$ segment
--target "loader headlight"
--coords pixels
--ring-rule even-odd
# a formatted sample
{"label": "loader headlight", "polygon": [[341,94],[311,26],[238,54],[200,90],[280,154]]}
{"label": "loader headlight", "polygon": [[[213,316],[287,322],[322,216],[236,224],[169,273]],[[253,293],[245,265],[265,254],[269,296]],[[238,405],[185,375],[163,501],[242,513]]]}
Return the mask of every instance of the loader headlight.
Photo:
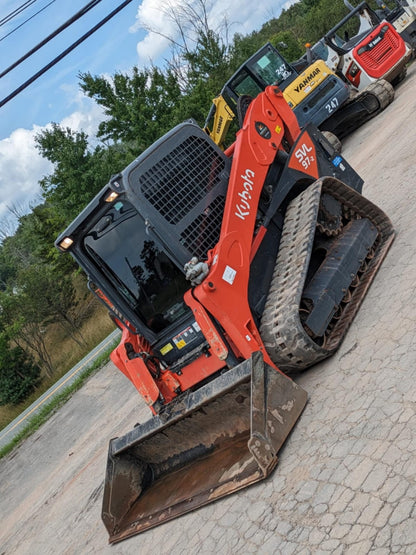
{"label": "loader headlight", "polygon": [[59,247],[63,250],[66,250],[72,245],[74,241],[70,237],[66,237],[59,243]]}
{"label": "loader headlight", "polygon": [[105,202],[109,203],[113,202],[117,197],[118,199],[119,194],[118,193],[113,191],[105,198]]}

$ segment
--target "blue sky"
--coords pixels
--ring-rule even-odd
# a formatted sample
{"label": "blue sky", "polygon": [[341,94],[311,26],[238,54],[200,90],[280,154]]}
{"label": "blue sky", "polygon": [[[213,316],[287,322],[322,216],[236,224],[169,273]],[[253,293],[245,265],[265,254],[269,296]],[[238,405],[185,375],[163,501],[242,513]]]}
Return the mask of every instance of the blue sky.
{"label": "blue sky", "polygon": [[[100,109],[79,91],[78,72],[112,76],[116,71],[127,72],[133,65],[148,66],[152,62],[157,65],[163,65],[163,60],[169,57],[168,42],[158,34],[149,33],[145,27],[171,33],[170,22],[162,15],[167,6],[175,7],[185,0],[133,0],[128,6],[45,74],[0,109],[0,232],[10,223],[10,206],[23,211],[40,201],[38,182],[42,176],[53,170],[48,162],[39,156],[34,146],[33,136],[52,122],[71,127],[75,131],[83,130],[92,137],[102,116]],[[51,0],[37,0],[18,16],[0,27],[0,71],[2,72],[86,5],[89,0],[56,0],[47,7]],[[97,6],[31,57],[0,80],[0,101],[6,97],[120,4],[122,0],[102,0]],[[253,11],[253,0],[204,0],[210,15],[210,22],[213,28],[225,16],[232,32],[248,33],[259,28],[268,19],[278,16],[282,8],[290,5],[294,0],[262,0]],[[0,7],[0,20],[24,4],[24,0],[2,0]],[[8,33],[44,6],[45,10],[9,36],[1,40]],[[186,0],[197,3],[202,0]]]}
{"label": "blue sky", "polygon": [[[78,84],[78,71],[89,71],[94,74],[108,73],[127,70],[138,61],[136,45],[145,35],[145,31],[129,32],[129,28],[134,25],[139,2],[133,0],[127,7],[55,66],[24,91],[1,108],[0,138],[5,138],[15,129],[21,127],[29,129],[34,124],[42,126],[52,121],[59,121],[73,111],[79,109]],[[101,3],[23,63],[0,80],[0,94],[2,99],[45,65],[114,9],[122,1],[104,0]],[[87,0],[74,0],[70,1],[56,0],[49,7],[11,35],[0,42],[1,64],[2,71],[66,21],[74,14],[87,4]],[[44,6],[48,5],[51,0],[38,0],[18,17],[0,28],[0,39],[11,30]],[[0,19],[22,4],[23,0],[9,1],[1,3]]]}

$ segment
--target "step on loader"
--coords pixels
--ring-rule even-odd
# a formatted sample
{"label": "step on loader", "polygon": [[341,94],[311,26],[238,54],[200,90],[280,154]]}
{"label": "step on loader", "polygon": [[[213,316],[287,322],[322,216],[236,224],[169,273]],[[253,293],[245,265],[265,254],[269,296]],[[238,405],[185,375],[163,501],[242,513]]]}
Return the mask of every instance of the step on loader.
{"label": "step on loader", "polygon": [[55,242],[60,251],[70,252],[89,277],[90,287],[105,304],[122,331],[122,340],[111,356],[113,362],[133,383],[151,410],[152,416],[126,434],[110,441],[103,502],[102,517],[112,543],[120,541],[268,477],[277,464],[278,453],[305,407],[308,394],[287,374],[300,371],[335,353],[393,239],[394,232],[387,215],[360,194],[364,182],[312,124],[302,129],[278,88],[269,86],[250,103],[234,144],[225,153],[192,121],[183,122],[165,135],[110,181]]}

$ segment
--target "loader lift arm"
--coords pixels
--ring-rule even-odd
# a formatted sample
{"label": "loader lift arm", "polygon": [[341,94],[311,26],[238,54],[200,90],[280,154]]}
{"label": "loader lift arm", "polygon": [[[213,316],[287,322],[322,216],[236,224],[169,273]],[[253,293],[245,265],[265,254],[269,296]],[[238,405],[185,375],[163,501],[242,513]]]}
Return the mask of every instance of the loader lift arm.
{"label": "loader lift arm", "polygon": [[[294,114],[277,87],[269,86],[248,108],[243,127],[237,134],[227,196],[219,241],[213,250],[210,259],[218,261],[211,265],[210,272],[204,283],[186,294],[186,302],[195,312],[197,302],[211,313],[224,327],[244,358],[249,358],[259,347],[267,364],[274,366],[265,350],[253,318],[248,302],[248,288],[250,269],[250,261],[253,257],[257,246],[255,230],[259,200],[270,168],[279,152],[285,153],[283,146],[283,138],[286,142],[286,148],[291,149],[301,132]],[[266,230],[261,226],[257,231],[257,238],[261,239]]]}

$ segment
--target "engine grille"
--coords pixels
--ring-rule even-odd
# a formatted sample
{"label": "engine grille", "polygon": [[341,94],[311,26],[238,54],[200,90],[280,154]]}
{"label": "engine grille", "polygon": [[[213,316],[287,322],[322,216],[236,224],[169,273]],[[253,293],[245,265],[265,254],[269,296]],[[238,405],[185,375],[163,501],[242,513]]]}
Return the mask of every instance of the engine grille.
{"label": "engine grille", "polygon": [[[200,137],[191,136],[186,139],[162,158],[149,169],[140,176],[140,185],[142,193],[151,205],[171,224],[177,224],[204,198],[219,184],[224,177],[222,173],[225,168],[224,160],[209,142]],[[201,215],[202,220],[205,215]]]}
{"label": "engine grille", "polygon": [[397,35],[389,28],[385,33],[381,41],[373,47],[359,55],[359,62],[365,69],[370,70],[377,71],[383,63],[385,63],[391,56],[397,56],[397,50],[399,47],[399,40]]}
{"label": "engine grille", "polygon": [[310,99],[309,99],[307,104],[310,109],[312,108],[334,88],[336,84],[337,83],[335,78],[329,78],[324,86],[318,90],[315,94],[312,94]]}

